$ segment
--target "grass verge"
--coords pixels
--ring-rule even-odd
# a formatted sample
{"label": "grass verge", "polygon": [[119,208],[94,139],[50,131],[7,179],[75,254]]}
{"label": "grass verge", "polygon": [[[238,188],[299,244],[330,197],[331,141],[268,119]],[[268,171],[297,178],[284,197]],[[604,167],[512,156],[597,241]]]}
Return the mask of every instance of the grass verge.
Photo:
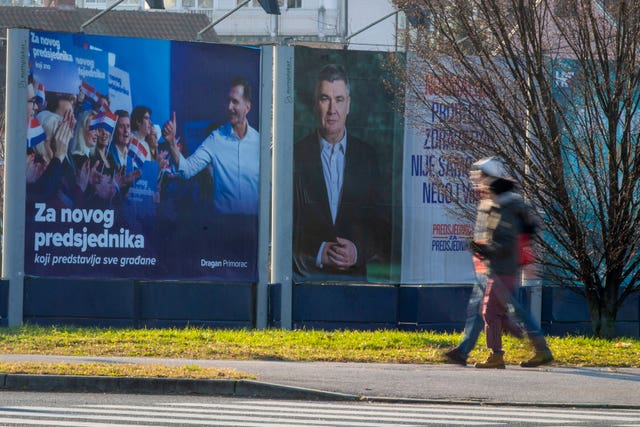
{"label": "grass verge", "polygon": [[[259,330],[226,330],[189,327],[182,329],[115,329],[25,326],[18,328],[0,328],[0,351],[5,354],[37,354],[106,357],[110,356],[197,359],[235,359],[399,363],[445,363],[441,352],[457,343],[462,335],[458,333],[412,332],[390,330],[372,331],[332,331],[304,330],[286,331],[277,329]],[[608,340],[581,336],[547,337],[557,365],[589,367],[640,367],[640,341],[633,339]],[[60,374],[98,375],[159,376],[196,378],[219,378],[222,374],[216,370],[209,372],[204,368],[190,367],[160,369],[156,365],[104,366],[92,363],[72,369],[54,365],[45,367],[2,363],[0,369],[4,372],[20,368],[23,373],[35,373],[44,368]],[[505,336],[504,343],[506,363],[515,364],[531,355],[532,351],[527,342]],[[470,357],[471,362],[484,359],[487,353],[483,336]]]}
{"label": "grass verge", "polygon": [[8,374],[66,375],[89,376],[130,377],[175,378],[202,379],[223,379],[227,380],[256,379],[254,375],[243,373],[233,370],[202,367],[196,365],[172,366],[133,364],[87,363],[68,364],[61,363],[0,362],[0,372]]}

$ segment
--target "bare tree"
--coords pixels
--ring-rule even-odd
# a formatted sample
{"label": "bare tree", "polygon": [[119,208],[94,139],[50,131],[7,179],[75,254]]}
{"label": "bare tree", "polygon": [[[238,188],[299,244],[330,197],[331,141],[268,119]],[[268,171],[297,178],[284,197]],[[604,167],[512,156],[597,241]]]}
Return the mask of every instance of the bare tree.
{"label": "bare tree", "polygon": [[[434,102],[425,92],[425,74],[437,79],[438,96],[450,103],[455,101],[465,120],[440,120],[437,125],[448,129],[455,147],[451,152],[452,163],[494,154],[502,157],[521,184],[523,193],[540,212],[546,228],[537,242],[540,246],[541,277],[548,283],[567,287],[586,298],[590,312],[593,331],[598,336],[613,337],[617,312],[627,297],[640,290],[640,201],[639,86],[640,3],[635,1],[548,0],[395,0],[398,7],[406,12],[415,28],[408,41],[408,63],[402,74],[408,101],[426,105]],[[408,115],[414,126],[425,127],[425,117]],[[425,111],[425,106],[407,111]]]}

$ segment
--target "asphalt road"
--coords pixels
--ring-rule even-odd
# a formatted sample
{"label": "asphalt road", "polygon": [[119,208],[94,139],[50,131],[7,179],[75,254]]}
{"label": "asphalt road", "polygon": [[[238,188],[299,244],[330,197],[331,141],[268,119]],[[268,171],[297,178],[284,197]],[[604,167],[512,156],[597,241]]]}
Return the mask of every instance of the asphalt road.
{"label": "asphalt road", "polygon": [[637,427],[640,419],[640,410],[609,408],[538,408],[530,406],[522,407],[510,405],[463,405],[457,404],[348,401],[324,401],[246,398],[190,395],[171,396],[127,394],[49,393],[0,391],[0,424],[7,427],[12,426],[38,425],[74,427],[108,427],[141,425],[166,426],[189,426],[268,427],[297,426],[350,427],[357,426],[380,427],[465,425],[490,426],[503,425],[523,427],[558,426]]}

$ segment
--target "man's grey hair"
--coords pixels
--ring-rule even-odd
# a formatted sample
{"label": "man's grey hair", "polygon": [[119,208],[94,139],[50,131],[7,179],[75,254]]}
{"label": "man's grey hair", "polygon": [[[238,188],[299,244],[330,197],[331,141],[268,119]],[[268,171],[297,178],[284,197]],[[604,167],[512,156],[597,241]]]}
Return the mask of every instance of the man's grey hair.
{"label": "man's grey hair", "polygon": [[347,90],[347,96],[350,92],[350,85],[347,74],[344,67],[339,64],[326,64],[319,72],[317,78],[315,90],[314,99],[316,100],[318,99],[320,84],[324,81],[331,82],[338,81],[342,81],[345,83]]}

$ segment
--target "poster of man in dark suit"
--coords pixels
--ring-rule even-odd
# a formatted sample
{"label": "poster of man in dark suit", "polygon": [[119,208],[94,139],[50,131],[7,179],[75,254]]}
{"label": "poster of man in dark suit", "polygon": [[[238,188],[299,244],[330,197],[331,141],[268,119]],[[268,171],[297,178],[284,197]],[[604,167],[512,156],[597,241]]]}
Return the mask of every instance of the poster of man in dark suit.
{"label": "poster of man in dark suit", "polygon": [[367,282],[367,263],[381,255],[384,243],[389,241],[389,217],[385,206],[378,157],[374,146],[359,138],[346,124],[352,105],[350,82],[345,67],[340,64],[330,63],[321,67],[317,74],[313,95],[313,108],[317,122],[317,127],[294,145],[294,196],[293,261],[294,279],[298,281],[334,281]]}

